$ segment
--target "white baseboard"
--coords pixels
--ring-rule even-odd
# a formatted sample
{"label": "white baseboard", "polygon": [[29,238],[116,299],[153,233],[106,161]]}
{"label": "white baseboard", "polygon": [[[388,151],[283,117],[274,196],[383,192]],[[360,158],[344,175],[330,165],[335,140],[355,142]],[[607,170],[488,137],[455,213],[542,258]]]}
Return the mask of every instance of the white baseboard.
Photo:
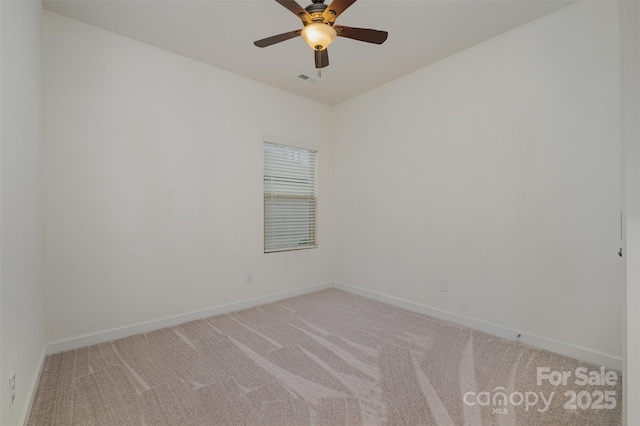
{"label": "white baseboard", "polygon": [[199,319],[245,309],[281,300],[326,289],[333,288],[333,281],[306,287],[227,304],[160,319],[83,335],[49,343],[45,346],[47,355],[107,342],[134,335],[177,325]]}
{"label": "white baseboard", "polygon": [[42,373],[46,357],[46,346],[44,346],[41,352],[39,363],[38,367],[34,373],[25,398],[25,402],[19,421],[19,425],[26,425],[28,421],[35,399],[36,393]]}
{"label": "white baseboard", "polygon": [[[588,348],[582,347],[565,342],[482,321],[432,307],[370,290],[341,283],[335,282],[334,287],[348,292],[423,314],[481,331],[497,336],[521,342],[533,346],[584,361],[620,371],[622,370],[622,358],[598,352]],[[518,332],[521,336],[517,337]]]}
{"label": "white baseboard", "polygon": [[[591,363],[622,371],[622,358],[602,353],[569,343],[479,320],[370,290],[337,282],[329,282],[320,284],[213,307],[206,309],[127,326],[79,336],[50,343],[45,346],[47,355],[106,342],[191,321],[244,309],[334,287],[355,294],[444,320],[501,337],[522,342],[526,344]],[[37,381],[33,387],[34,393],[37,385]],[[44,361],[43,356],[40,371]],[[516,337],[519,332],[521,337]]]}

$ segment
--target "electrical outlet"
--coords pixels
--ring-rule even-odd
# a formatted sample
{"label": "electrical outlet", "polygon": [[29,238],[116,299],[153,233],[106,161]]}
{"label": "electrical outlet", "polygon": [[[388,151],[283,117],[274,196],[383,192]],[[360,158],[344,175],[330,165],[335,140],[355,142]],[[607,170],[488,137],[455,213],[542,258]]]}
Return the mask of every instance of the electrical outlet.
{"label": "electrical outlet", "polygon": [[9,392],[10,390],[9,396],[10,394],[9,403],[9,407],[12,407],[13,404],[15,399],[16,385],[15,372],[13,372],[11,377],[9,381],[9,388],[10,386]]}
{"label": "electrical outlet", "polygon": [[245,283],[252,283],[253,281],[253,273],[251,272],[247,272],[245,275]]}
{"label": "electrical outlet", "polygon": [[443,292],[448,292],[449,288],[449,284],[448,282],[444,280],[440,280],[440,291]]}

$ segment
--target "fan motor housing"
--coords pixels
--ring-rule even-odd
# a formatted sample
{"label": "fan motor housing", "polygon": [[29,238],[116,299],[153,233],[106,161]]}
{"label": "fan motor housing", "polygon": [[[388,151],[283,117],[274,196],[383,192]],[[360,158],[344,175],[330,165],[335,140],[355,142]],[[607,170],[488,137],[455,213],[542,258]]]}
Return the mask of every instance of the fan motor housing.
{"label": "fan motor housing", "polygon": [[306,7],[305,9],[308,13],[312,15],[313,19],[313,21],[317,21],[319,19],[318,18],[323,21],[322,15],[328,6],[324,4],[323,5],[324,0],[317,0],[319,1],[314,0],[313,3]]}

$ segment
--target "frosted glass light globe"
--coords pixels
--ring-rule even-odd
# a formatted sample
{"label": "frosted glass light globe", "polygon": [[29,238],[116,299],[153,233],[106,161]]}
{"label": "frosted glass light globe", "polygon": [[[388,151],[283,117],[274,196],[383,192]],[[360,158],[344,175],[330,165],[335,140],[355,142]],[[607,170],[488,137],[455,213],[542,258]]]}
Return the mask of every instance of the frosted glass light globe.
{"label": "frosted glass light globe", "polygon": [[324,23],[312,23],[303,27],[301,34],[302,37],[313,50],[323,50],[336,39],[337,33],[333,27]]}

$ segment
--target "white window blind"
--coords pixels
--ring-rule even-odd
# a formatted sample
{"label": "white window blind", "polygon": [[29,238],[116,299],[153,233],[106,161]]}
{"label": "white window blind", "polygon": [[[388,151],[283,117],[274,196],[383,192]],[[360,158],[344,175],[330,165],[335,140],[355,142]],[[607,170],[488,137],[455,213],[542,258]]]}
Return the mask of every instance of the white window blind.
{"label": "white window blind", "polygon": [[269,252],[302,249],[317,247],[317,155],[316,151],[272,143],[264,141],[264,251]]}

